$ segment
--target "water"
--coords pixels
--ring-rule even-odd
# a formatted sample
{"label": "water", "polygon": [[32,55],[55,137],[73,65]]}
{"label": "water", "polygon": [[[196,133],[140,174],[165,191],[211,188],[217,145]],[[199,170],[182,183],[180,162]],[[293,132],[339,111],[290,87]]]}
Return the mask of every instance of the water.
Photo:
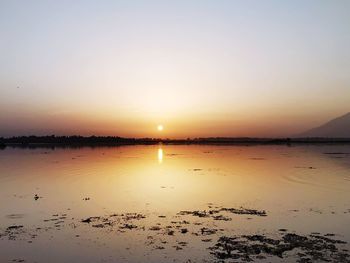
{"label": "water", "polygon": [[[350,243],[350,145],[271,146],[187,146],[156,145],[151,146],[136,146],[66,149],[50,149],[40,148],[32,149],[8,148],[0,151],[0,262],[20,261],[33,262],[210,262],[218,259],[208,248],[214,246],[220,236],[263,234],[278,238],[280,228],[299,235],[310,235],[313,231]],[[218,210],[224,208],[249,209],[266,212],[266,216],[220,212],[225,220],[215,220],[212,215],[201,217],[190,214],[177,214],[181,211]],[[267,255],[266,262],[297,261],[296,252],[291,251],[285,254],[283,259]],[[129,218],[134,216],[126,213],[136,213],[145,218]],[[202,228],[216,230],[214,233],[201,232]],[[24,226],[10,231],[6,229],[10,226]],[[80,222],[92,216],[91,223]],[[344,244],[341,249],[350,249],[349,244]]]}

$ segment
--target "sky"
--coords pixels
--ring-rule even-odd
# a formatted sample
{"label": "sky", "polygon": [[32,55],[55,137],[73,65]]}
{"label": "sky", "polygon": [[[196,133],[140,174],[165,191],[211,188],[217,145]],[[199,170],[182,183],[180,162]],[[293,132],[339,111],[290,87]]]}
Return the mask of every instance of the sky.
{"label": "sky", "polygon": [[[159,1],[106,1],[0,0],[0,136],[57,134],[108,135],[131,137],[163,137],[176,138],[222,136],[284,137],[302,132],[350,111],[350,0],[321,1],[273,1],[265,0],[219,1],[193,0]],[[163,131],[156,130],[159,124],[163,124]]]}

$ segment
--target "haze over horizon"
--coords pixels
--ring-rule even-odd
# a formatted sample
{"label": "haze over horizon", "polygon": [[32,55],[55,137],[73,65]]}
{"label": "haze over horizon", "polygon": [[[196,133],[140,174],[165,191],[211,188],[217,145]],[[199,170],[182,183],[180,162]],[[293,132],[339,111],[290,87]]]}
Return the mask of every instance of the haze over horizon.
{"label": "haze over horizon", "polygon": [[[113,135],[127,137],[165,137],[176,138],[222,136],[281,137],[301,133],[349,112],[350,88],[350,1],[175,1],[171,2],[155,1],[30,1],[0,1],[0,136],[57,134],[62,135]],[[156,129],[163,124],[164,130]]]}

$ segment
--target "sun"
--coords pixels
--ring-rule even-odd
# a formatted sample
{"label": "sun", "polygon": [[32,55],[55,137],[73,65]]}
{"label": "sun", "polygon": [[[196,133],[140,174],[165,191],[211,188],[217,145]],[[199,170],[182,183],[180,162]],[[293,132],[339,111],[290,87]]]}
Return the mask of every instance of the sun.
{"label": "sun", "polygon": [[164,128],[163,125],[159,124],[157,127],[158,132],[159,131],[163,131]]}

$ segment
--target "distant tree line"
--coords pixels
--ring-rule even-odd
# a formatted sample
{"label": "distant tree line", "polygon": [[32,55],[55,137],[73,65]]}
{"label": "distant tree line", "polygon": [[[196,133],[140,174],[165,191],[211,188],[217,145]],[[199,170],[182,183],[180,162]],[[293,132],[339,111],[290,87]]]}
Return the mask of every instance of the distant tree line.
{"label": "distant tree line", "polygon": [[292,144],[311,143],[350,143],[350,138],[270,138],[261,138],[239,137],[220,137],[177,139],[144,138],[126,138],[115,136],[81,136],[77,135],[71,136],[59,136],[51,135],[49,136],[23,136],[4,138],[0,136],[0,149],[4,149],[6,146],[21,147],[78,147],[89,146],[93,147],[102,146],[137,145],[149,145],[162,143],[165,144],[212,144],[219,145],[240,144],[244,145],[245,144],[249,145],[254,144],[284,144],[288,145]]}
{"label": "distant tree line", "polygon": [[22,136],[6,138],[0,138],[0,145],[6,145],[19,144],[24,146],[27,145],[38,145],[42,144],[57,145],[73,145],[71,146],[78,145],[114,145],[137,144],[156,144],[160,142],[160,139],[146,138],[124,138],[116,136],[80,136],[76,135],[72,136],[59,136],[51,135],[49,136]]}

